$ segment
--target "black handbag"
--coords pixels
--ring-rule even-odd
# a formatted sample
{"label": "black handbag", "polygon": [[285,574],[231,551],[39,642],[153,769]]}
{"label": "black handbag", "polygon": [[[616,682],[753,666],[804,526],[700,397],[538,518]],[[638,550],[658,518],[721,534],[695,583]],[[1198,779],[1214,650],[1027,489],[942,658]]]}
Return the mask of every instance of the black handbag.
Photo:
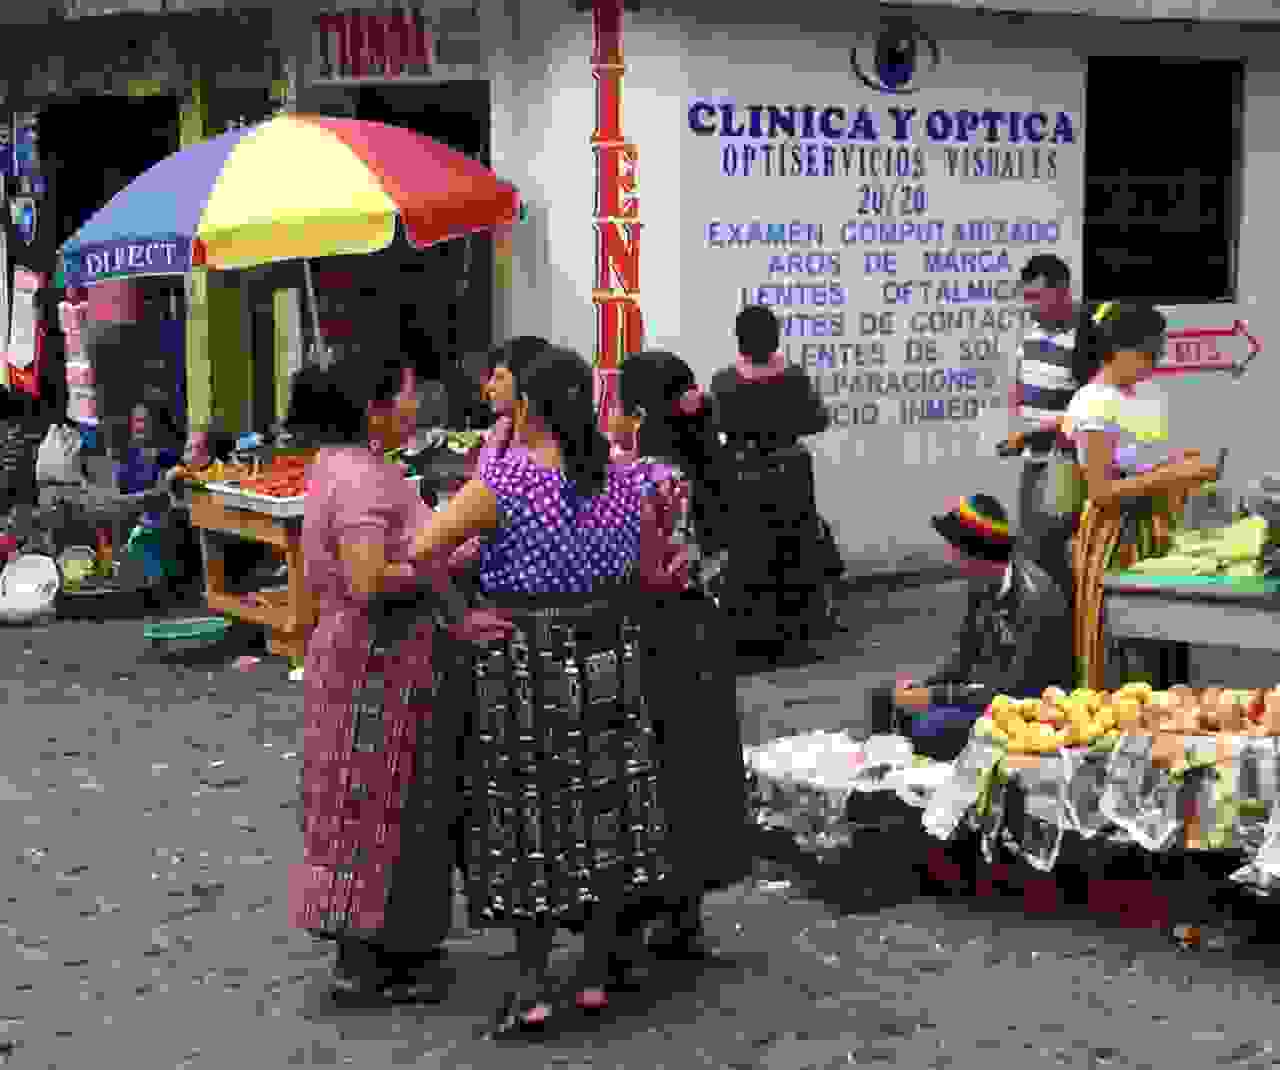
{"label": "black handbag", "polygon": [[429,583],[422,583],[412,590],[380,594],[372,599],[370,605],[371,643],[375,649],[388,650],[412,635],[424,616],[433,615],[439,627],[447,627],[461,623],[468,609],[465,600],[451,581],[446,581],[443,593]]}

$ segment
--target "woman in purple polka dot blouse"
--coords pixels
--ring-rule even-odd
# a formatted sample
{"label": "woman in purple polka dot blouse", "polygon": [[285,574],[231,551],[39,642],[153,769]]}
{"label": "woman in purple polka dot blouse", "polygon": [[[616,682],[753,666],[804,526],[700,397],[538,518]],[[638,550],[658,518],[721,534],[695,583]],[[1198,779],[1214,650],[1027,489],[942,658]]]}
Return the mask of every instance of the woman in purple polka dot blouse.
{"label": "woman in purple polka dot blouse", "polygon": [[[546,963],[555,926],[585,924],[584,985],[577,986],[575,1003],[583,1010],[597,1010],[607,1003],[607,986],[627,957],[619,946],[619,912],[668,870],[652,799],[656,784],[642,757],[652,737],[646,703],[633,683],[644,648],[617,611],[642,576],[642,506],[656,491],[650,472],[642,466],[610,463],[608,442],[596,426],[590,366],[580,355],[550,346],[519,375],[518,396],[511,407],[512,437],[523,449],[485,452],[475,475],[415,537],[415,556],[428,561],[480,536],[479,586],[483,600],[516,623],[515,638],[493,644],[476,669],[486,680],[482,716],[507,725],[500,731],[469,731],[468,778],[522,801],[486,821],[473,806],[467,830],[467,893],[474,924],[506,924],[527,914],[516,930],[524,981],[503,1003],[502,1030],[538,1028],[560,1003],[545,995]],[[554,783],[590,743],[612,754],[620,731],[633,758],[610,763],[601,781],[593,763],[586,803],[562,800]],[[502,751],[501,731],[538,741],[540,756],[516,769],[505,756],[484,767],[485,754]],[[579,826],[557,815],[577,805]],[[522,711],[525,700],[533,704],[530,728]],[[476,706],[475,688],[458,701]],[[565,728],[567,711],[575,709],[574,729]],[[661,554],[647,541],[645,561]]]}

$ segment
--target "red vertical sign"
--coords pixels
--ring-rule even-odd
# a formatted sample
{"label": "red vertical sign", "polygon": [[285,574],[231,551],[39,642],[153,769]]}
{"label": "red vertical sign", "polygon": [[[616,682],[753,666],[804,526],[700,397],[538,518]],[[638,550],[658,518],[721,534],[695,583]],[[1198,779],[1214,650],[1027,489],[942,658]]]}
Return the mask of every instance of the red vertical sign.
{"label": "red vertical sign", "polygon": [[596,234],[596,257],[593,299],[596,309],[596,402],[602,431],[606,429],[616,401],[616,372],[627,353],[637,351],[643,343],[643,324],[639,301],[639,258],[641,225],[639,219],[636,146],[624,140],[621,124],[623,61],[622,34],[622,0],[593,0],[593,74],[596,90],[596,124],[591,139],[594,152],[597,185],[594,227]]}

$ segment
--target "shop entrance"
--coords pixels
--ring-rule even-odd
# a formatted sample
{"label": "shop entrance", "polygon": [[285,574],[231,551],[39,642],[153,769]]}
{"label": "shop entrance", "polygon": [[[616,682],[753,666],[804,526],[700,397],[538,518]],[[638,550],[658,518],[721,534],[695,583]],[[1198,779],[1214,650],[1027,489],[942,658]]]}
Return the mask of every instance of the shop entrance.
{"label": "shop entrance", "polygon": [[[488,233],[417,252],[398,243],[391,253],[399,298],[400,338],[422,379],[442,382],[448,399],[447,425],[461,428],[470,420],[483,419],[474,388],[462,369],[465,357],[487,349],[492,342],[493,276],[493,243]],[[356,102],[356,118],[405,127],[490,165],[491,91],[488,81],[451,81],[430,85],[360,87]]]}
{"label": "shop entrance", "polygon": [[[39,110],[41,154],[49,177],[47,260],[31,265],[52,272],[57,248],[79,230],[88,219],[134,179],[179,149],[179,100],[174,94],[139,97],[85,95],[50,101]],[[82,336],[82,354],[95,368],[100,434],[90,441],[90,453],[122,443],[129,411],[138,401],[151,405],[165,437],[181,437],[185,420],[184,303],[182,279],[156,277],[134,280],[133,294],[116,317],[95,318]],[[49,345],[46,367],[49,413],[62,420],[68,410],[64,345]],[[45,317],[53,332],[52,341],[61,341],[58,318],[49,308]]]}

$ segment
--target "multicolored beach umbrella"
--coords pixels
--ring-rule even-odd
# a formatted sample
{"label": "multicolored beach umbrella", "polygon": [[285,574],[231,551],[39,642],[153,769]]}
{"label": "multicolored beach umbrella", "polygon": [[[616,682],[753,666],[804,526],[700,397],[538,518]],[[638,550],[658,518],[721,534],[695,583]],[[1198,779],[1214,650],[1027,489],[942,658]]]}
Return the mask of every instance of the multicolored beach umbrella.
{"label": "multicolored beach umbrella", "polygon": [[239,269],[287,260],[378,251],[393,242],[399,217],[411,245],[420,248],[518,221],[521,200],[515,188],[469,157],[406,129],[374,122],[291,114],[227,133],[174,154],[147,170],[114,197],[61,247],[63,286],[85,286],[111,279],[186,273],[190,268]]}

